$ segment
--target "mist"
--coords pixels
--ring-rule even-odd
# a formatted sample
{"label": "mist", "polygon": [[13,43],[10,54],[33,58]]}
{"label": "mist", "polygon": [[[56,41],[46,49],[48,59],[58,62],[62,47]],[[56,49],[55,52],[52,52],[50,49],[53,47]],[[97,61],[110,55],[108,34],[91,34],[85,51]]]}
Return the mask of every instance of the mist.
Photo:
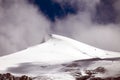
{"label": "mist", "polygon": [[[104,4],[103,1],[103,0],[70,0],[54,0],[61,4],[61,6],[65,5],[66,3],[76,7],[78,11],[77,14],[67,15],[67,17],[65,19],[59,20],[57,18],[56,23],[52,24],[56,27],[53,28],[53,33],[54,33],[70,37],[77,40],[81,42],[87,43],[88,44],[105,50],[116,51],[120,51],[120,32],[120,14],[120,10],[119,6],[120,2],[119,0],[114,1],[112,0],[105,0]],[[108,3],[110,4],[107,4]],[[112,11],[109,11],[110,10]]]}
{"label": "mist", "polygon": [[0,0],[0,56],[16,52],[27,48],[31,46],[33,46],[39,44],[44,41],[44,40],[48,38],[50,22],[46,19],[34,5],[28,3],[27,0]]}
{"label": "mist", "polygon": [[[120,51],[120,35],[119,37],[120,31],[120,26],[119,28],[120,22],[120,10],[119,6],[120,2],[119,0],[70,0],[51,0],[52,2],[56,2],[60,9],[63,10],[61,13],[64,13],[62,14],[55,12],[54,15],[54,22],[49,19],[47,14],[44,14],[42,10],[36,5],[29,2],[29,0],[0,0],[0,56],[16,52],[27,48],[36,45],[40,44],[45,41],[49,39],[49,34],[58,34],[69,37],[84,43],[103,49],[113,51]],[[72,10],[74,12],[71,14],[69,13],[64,11],[65,10]],[[61,15],[65,13],[64,17]],[[59,18],[60,15],[63,18]],[[68,5],[66,9],[66,5]],[[61,11],[57,10],[58,11],[60,12]]]}

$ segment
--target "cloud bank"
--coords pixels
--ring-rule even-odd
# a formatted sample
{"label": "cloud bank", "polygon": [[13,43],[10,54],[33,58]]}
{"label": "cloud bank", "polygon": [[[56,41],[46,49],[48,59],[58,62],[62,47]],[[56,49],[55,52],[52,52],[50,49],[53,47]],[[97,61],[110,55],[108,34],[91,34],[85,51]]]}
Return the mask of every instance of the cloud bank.
{"label": "cloud bank", "polygon": [[[47,19],[46,15],[43,14],[37,6],[29,3],[28,0],[0,0],[0,56],[22,50],[28,47],[39,44],[45,40],[47,38],[49,38],[49,34],[53,33],[58,34],[60,34],[77,40],[102,49],[114,51],[120,51],[120,38],[119,33],[120,35],[120,29],[119,25],[120,21],[120,10],[119,6],[120,2],[119,0],[73,0],[50,0],[56,2],[61,6],[59,6],[64,14],[64,10],[71,10],[73,9],[78,10],[73,14],[69,14],[65,12],[66,17],[59,19],[58,17],[60,15],[54,14],[58,16],[57,17],[55,16],[55,21],[53,22]],[[65,5],[67,5],[67,9]],[[69,9],[68,7],[72,7]],[[55,7],[54,10],[56,10]]]}
{"label": "cloud bank", "polygon": [[10,53],[12,53],[26,48],[31,46],[36,45],[40,43],[48,36],[49,30],[49,26],[50,24],[48,20],[41,14],[40,13],[36,7],[28,3],[27,0],[0,0],[0,56],[3,55]]}
{"label": "cloud bank", "polygon": [[[116,51],[120,51],[120,27],[118,26],[120,26],[119,22],[120,24],[119,18],[120,14],[120,10],[119,6],[120,2],[119,0],[115,1],[111,0],[92,0],[94,1],[88,0],[54,0],[60,3],[62,5],[66,5],[64,4],[68,3],[74,6],[75,5],[76,7],[75,3],[77,3],[78,13],[75,15],[68,15],[65,19],[61,20],[56,20],[55,27],[53,29],[53,33],[55,33],[70,37],[79,41],[89,44],[93,46],[107,50]],[[109,9],[113,11],[107,11],[105,10],[110,10]],[[101,10],[99,12],[98,14],[98,9]],[[96,7],[98,6],[99,8]],[[116,12],[116,16],[115,14]],[[108,3],[110,4],[107,4]],[[104,6],[106,7],[103,7]],[[81,10],[82,9],[84,10]]]}

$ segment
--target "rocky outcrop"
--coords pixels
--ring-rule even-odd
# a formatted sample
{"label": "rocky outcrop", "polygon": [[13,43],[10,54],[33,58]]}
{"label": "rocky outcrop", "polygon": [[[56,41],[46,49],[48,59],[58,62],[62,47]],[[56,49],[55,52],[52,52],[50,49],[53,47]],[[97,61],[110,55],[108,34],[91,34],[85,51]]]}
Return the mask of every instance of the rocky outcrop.
{"label": "rocky outcrop", "polygon": [[10,73],[6,73],[4,74],[0,74],[0,80],[31,80],[33,79],[29,77],[25,75],[24,75],[17,77],[19,76],[15,76]]}

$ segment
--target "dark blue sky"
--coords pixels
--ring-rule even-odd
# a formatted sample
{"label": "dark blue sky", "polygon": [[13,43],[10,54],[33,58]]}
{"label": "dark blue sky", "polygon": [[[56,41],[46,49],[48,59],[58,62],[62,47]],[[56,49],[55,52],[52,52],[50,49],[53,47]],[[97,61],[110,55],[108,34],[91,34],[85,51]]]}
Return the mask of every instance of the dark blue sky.
{"label": "dark blue sky", "polygon": [[[53,22],[55,22],[56,17],[58,19],[62,19],[68,15],[69,14],[77,14],[78,10],[77,8],[72,6],[68,3],[67,3],[63,6],[61,8],[61,4],[58,3],[53,1],[54,0],[30,0],[31,2],[32,3],[37,6],[38,6],[40,11],[42,11],[42,12],[46,17],[47,15],[47,18]],[[112,5],[114,1],[112,0],[101,0],[100,4],[96,6],[96,10],[94,14],[92,14],[92,18],[93,22],[95,22],[101,24],[115,23],[116,15],[116,13]]]}
{"label": "dark blue sky", "polygon": [[40,11],[42,11],[42,13],[48,17],[51,21],[55,21],[55,18],[59,18],[59,19],[63,18],[68,14],[76,14],[77,12],[76,8],[73,7],[69,4],[67,4],[63,6],[64,8],[61,7],[59,3],[55,2],[54,2],[51,0],[35,0],[31,2],[38,6]]}

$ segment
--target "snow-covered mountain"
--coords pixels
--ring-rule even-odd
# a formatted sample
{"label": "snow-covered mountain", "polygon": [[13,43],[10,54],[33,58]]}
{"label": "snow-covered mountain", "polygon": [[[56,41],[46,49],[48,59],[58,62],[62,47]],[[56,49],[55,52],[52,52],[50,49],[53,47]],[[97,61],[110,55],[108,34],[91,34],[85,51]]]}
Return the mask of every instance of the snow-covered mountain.
{"label": "snow-covered mountain", "polygon": [[[46,72],[49,73],[57,71],[55,70],[59,71],[65,67],[65,66],[61,65],[67,63],[68,63],[76,61],[82,61],[84,60],[89,62],[89,60],[112,60],[119,59],[120,57],[120,53],[116,52],[114,52],[108,51],[93,47],[83,43],[77,41],[63,36],[53,34],[49,40],[44,43],[41,44],[27,49],[19,52],[4,56],[0,57],[0,71],[3,72],[9,72],[21,74],[25,73],[30,73],[30,72],[38,75]],[[85,65],[87,64],[89,63],[86,63]],[[84,65],[83,63],[80,64],[82,64]]]}

